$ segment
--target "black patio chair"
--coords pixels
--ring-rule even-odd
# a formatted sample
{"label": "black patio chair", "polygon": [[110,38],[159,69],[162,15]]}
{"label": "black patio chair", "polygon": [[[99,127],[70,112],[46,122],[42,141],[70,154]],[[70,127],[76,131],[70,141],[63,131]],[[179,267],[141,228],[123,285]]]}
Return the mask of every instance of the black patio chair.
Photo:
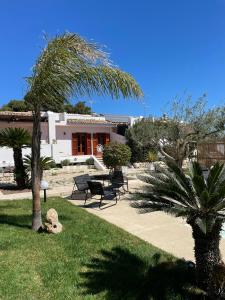
{"label": "black patio chair", "polygon": [[[110,187],[103,187],[102,183],[101,182],[93,181],[89,181],[87,182],[88,184],[91,195],[91,199],[94,196],[98,195],[100,196],[100,200],[99,207],[100,209],[103,200],[116,200],[116,205],[118,200],[117,195],[117,191]],[[86,204],[86,199],[85,202]]]}
{"label": "black patio chair", "polygon": [[129,190],[128,182],[128,178],[126,178],[122,171],[118,170],[112,172],[110,180],[113,188],[116,189],[118,189],[122,187],[125,192],[128,192]]}
{"label": "black patio chair", "polygon": [[89,174],[83,174],[85,175],[80,175],[73,178],[74,182],[74,184],[71,196],[72,198],[72,196],[75,192],[77,190],[81,192],[85,193],[85,201],[86,201],[88,197],[88,193],[89,187],[87,181],[91,180],[91,178]]}

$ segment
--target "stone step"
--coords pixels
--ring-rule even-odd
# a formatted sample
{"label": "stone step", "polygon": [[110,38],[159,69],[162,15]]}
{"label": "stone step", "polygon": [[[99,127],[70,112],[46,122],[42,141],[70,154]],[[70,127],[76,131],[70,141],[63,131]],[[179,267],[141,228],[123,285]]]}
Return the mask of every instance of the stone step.
{"label": "stone step", "polygon": [[104,163],[103,160],[103,158],[101,157],[96,157],[97,160],[107,169],[107,168]]}

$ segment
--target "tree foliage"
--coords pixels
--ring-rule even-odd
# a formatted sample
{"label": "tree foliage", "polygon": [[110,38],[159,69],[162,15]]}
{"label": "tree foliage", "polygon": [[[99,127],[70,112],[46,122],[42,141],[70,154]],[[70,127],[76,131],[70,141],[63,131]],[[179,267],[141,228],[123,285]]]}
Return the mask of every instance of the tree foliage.
{"label": "tree foliage", "polygon": [[32,181],[33,203],[33,217],[32,228],[37,231],[42,226],[41,215],[40,190],[40,140],[41,136],[40,121],[40,112],[42,107],[54,111],[59,109],[73,96],[77,98],[84,96],[90,96],[94,94],[101,95],[107,95],[116,98],[124,97],[127,98],[133,97],[138,98],[142,96],[142,91],[132,76],[116,67],[111,64],[107,55],[97,44],[89,42],[76,34],[66,33],[50,39],[38,58],[34,66],[31,76],[27,78],[28,85],[28,91],[25,97],[25,101],[32,107],[33,115],[32,155]]}
{"label": "tree foliage", "polygon": [[29,107],[29,105],[23,100],[10,100],[7,104],[3,105],[0,109],[2,111],[6,111],[21,112],[25,112],[30,110]]}
{"label": "tree foliage", "polygon": [[145,192],[139,194],[138,199],[143,199],[132,204],[134,207],[138,208],[141,213],[161,211],[168,213],[176,217],[184,217],[189,225],[191,225],[195,242],[195,252],[197,276],[200,286],[213,295],[214,299],[219,299],[217,289],[214,285],[213,276],[214,268],[217,267],[221,259],[219,248],[220,232],[222,228],[222,224],[225,220],[225,165],[216,163],[210,171],[208,177],[204,175],[200,166],[196,161],[190,165],[189,175],[185,175],[175,162],[167,161],[167,165],[168,169],[161,169],[160,173],[148,174],[141,179],[148,183]]}
{"label": "tree foliage", "polygon": [[113,169],[118,168],[122,166],[126,166],[130,161],[131,157],[131,152],[130,147],[124,144],[114,143],[108,143],[110,144],[106,145],[103,151],[103,159],[104,163],[108,168],[112,168]]}
{"label": "tree foliage", "polygon": [[[58,107],[53,111],[58,112],[63,112],[79,114],[92,114],[91,107],[87,106],[85,101],[79,101],[74,105],[73,105],[70,103],[63,104],[61,108],[58,108]],[[3,105],[0,109],[2,111],[25,112],[31,110],[31,108],[28,104],[28,103],[23,100],[10,100],[7,104]],[[48,107],[45,105],[41,107],[41,110],[44,111],[48,110]]]}
{"label": "tree foliage", "polygon": [[92,113],[91,108],[92,107],[87,106],[85,101],[81,101],[77,102],[75,105],[69,104],[71,103],[65,104],[63,106],[62,111],[69,113],[78,114],[90,114]]}
{"label": "tree foliage", "polygon": [[225,106],[207,109],[207,105],[206,96],[204,95],[195,101],[190,97],[184,100],[180,99],[173,101],[170,105],[169,113],[158,119],[150,118],[144,118],[127,131],[128,144],[133,143],[137,149],[149,149],[153,147],[155,150],[161,152],[161,154],[169,159],[175,160],[180,167],[184,159],[193,155],[194,146],[208,139],[214,139],[223,137],[225,132]]}
{"label": "tree foliage", "polygon": [[[26,78],[29,85],[29,90],[24,99],[35,108],[43,106],[53,110],[57,108],[61,108],[62,103],[66,103],[72,95],[78,98],[81,96],[91,96],[93,93],[99,95],[108,95],[114,98],[125,97],[138,97],[142,96],[142,91],[132,76],[111,65],[108,58],[107,54],[100,49],[96,44],[89,42],[75,34],[66,33],[49,40],[46,48],[42,52],[33,68],[33,76]],[[37,104],[36,97],[40,98]]]}
{"label": "tree foliage", "polygon": [[[146,161],[146,157],[148,156],[149,151],[153,151],[157,152],[158,148],[155,144],[152,135],[154,132],[155,136],[157,132],[162,136],[160,131],[156,131],[156,127],[158,129],[161,124],[161,121],[155,121],[154,122],[152,118],[144,118],[136,122],[131,128],[127,129],[125,135],[127,140],[127,144],[130,148],[132,152],[131,161],[132,163],[137,162],[142,162]],[[167,134],[167,133],[166,129],[163,135]],[[162,127],[161,130],[163,129]]]}

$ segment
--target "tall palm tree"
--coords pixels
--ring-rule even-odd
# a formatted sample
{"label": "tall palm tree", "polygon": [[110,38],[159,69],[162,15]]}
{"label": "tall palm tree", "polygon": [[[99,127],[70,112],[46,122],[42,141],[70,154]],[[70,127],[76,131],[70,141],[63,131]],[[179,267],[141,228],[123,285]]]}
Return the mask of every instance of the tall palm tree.
{"label": "tall palm tree", "polygon": [[0,132],[0,146],[4,147],[2,146],[8,147],[13,149],[13,155],[14,159],[15,171],[14,169],[15,178],[18,188],[26,188],[27,178],[25,170],[23,163],[22,152],[22,148],[29,147],[31,146],[31,137],[30,133],[26,130],[22,128],[7,128],[1,131]]}
{"label": "tall palm tree", "polygon": [[40,111],[43,109],[54,110],[61,107],[72,95],[78,98],[82,96],[91,96],[92,94],[103,95],[108,95],[116,98],[123,97],[127,98],[132,97],[138,97],[142,96],[142,91],[134,79],[128,74],[113,66],[110,62],[107,54],[100,49],[96,44],[87,41],[76,34],[67,33],[57,36],[48,42],[47,46],[42,51],[34,66],[32,75],[27,79],[29,86],[28,91],[25,97],[26,102],[32,107],[33,115],[32,155],[32,182],[33,204],[33,213],[32,228],[37,231],[42,226],[40,196],[40,169],[39,165],[40,151],[40,140],[41,136],[40,125]]}
{"label": "tall palm tree", "polygon": [[132,203],[132,206],[137,208],[143,213],[157,211],[162,211],[178,217],[185,217],[187,222],[192,228],[192,233],[195,244],[194,250],[195,254],[197,279],[199,286],[210,294],[215,299],[219,299],[218,291],[215,283],[213,274],[215,269],[221,263],[220,249],[219,251],[220,234],[225,217],[225,165],[216,163],[210,171],[206,180],[200,166],[197,162],[192,163],[190,167],[190,175],[186,175],[175,163],[171,161],[167,163],[168,169],[162,169],[160,172],[153,175],[148,175],[142,179],[146,182],[150,184],[146,186],[146,191],[141,194],[143,200]]}

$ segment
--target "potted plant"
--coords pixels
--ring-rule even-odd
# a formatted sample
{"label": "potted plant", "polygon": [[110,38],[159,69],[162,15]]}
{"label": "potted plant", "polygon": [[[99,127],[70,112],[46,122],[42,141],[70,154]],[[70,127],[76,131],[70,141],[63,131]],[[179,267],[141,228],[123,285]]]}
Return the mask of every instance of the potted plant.
{"label": "potted plant", "polygon": [[149,163],[149,170],[151,171],[155,171],[155,167],[154,162],[158,160],[157,159],[158,157],[156,152],[151,150],[147,153],[146,161]]}

